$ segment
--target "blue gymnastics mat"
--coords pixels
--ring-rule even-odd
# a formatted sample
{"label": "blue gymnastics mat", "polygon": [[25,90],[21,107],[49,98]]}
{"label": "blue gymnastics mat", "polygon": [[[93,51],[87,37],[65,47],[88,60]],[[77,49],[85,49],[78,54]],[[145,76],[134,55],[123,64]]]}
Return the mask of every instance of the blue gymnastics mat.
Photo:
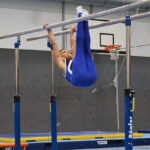
{"label": "blue gymnastics mat", "polygon": [[[126,148],[122,147],[117,148],[119,147],[115,147],[113,148],[104,148],[90,149],[74,149],[77,150],[126,150],[124,149]],[[150,146],[135,146],[134,145],[133,150],[150,150]]]}
{"label": "blue gymnastics mat", "polygon": [[[112,132],[91,131],[90,131],[86,132],[74,132],[58,133],[58,137],[60,137],[60,139],[58,141],[58,150],[81,150],[79,149],[86,150],[124,150],[124,133]],[[51,138],[48,139],[46,138],[51,136],[51,134],[49,133],[30,133],[26,134],[21,134],[21,138],[24,138],[25,140],[28,144],[27,150],[51,150]],[[150,149],[150,134],[137,133],[138,136],[133,138],[134,149],[132,150],[146,150]],[[12,134],[2,134],[4,135],[0,135],[0,140],[2,143],[1,139],[8,139],[11,143],[11,140],[14,141],[14,135]],[[38,141],[38,138],[43,138],[43,137],[47,139],[46,140]],[[109,135],[113,135],[115,137],[113,137]],[[104,135],[106,136],[101,136]],[[123,133],[123,137],[122,135]]]}
{"label": "blue gymnastics mat", "polygon": [[[70,132],[58,133],[57,139],[59,140],[57,141],[66,140],[83,140],[100,139],[111,139],[120,138],[124,138],[124,133],[112,132],[95,131],[83,131],[81,132]],[[28,142],[32,141],[36,142],[41,141],[51,141],[51,134],[49,133],[29,133],[25,134],[21,134],[21,142]],[[15,140],[15,139],[13,134],[2,134],[4,135],[0,135],[0,142],[12,142],[12,144]],[[133,133],[133,137],[143,137],[143,133]]]}

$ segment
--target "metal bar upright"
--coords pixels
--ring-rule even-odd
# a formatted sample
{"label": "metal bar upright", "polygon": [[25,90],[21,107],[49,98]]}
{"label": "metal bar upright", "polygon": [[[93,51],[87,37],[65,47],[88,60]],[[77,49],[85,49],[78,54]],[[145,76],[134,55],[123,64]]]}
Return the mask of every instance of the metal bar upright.
{"label": "metal bar upright", "polygon": [[15,150],[20,150],[20,103],[19,88],[19,51],[20,41],[20,37],[18,37],[17,41],[14,45],[15,49],[15,76],[16,86],[14,100],[14,118],[15,134]]}
{"label": "metal bar upright", "polygon": [[126,28],[126,81],[125,98],[125,150],[133,150],[133,108],[132,110],[133,106],[133,102],[134,92],[131,88],[131,21],[130,16],[126,16],[125,22]]}
{"label": "metal bar upright", "polygon": [[[57,150],[57,118],[56,103],[56,98],[54,84],[54,62],[53,53],[51,50],[51,94],[50,101],[50,105],[51,109],[50,107],[51,113],[51,136],[52,138],[51,137],[52,143],[52,150]],[[52,50],[52,45],[48,40],[47,46]]]}

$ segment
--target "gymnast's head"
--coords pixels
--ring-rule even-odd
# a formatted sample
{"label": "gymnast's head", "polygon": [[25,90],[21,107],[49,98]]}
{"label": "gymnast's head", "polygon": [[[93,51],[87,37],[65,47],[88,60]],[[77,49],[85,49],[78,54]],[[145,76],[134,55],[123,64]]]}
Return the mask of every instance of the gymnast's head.
{"label": "gymnast's head", "polygon": [[72,53],[65,49],[61,49],[60,52],[61,57],[67,59],[73,59]]}

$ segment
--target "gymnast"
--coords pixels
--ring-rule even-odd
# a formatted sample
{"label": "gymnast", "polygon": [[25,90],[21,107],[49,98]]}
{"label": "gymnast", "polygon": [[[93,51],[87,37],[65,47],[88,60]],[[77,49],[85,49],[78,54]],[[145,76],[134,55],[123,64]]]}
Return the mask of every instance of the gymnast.
{"label": "gymnast", "polygon": [[[82,21],[78,23],[77,26],[72,26],[70,30],[70,45],[72,52],[71,54],[68,50],[63,49],[61,50],[60,51],[58,46],[54,35],[52,29],[48,29],[48,31],[49,39],[52,45],[52,50],[54,58],[56,64],[62,71],[66,79],[74,85],[77,86],[84,87],[88,87],[94,84],[97,79],[97,73],[95,64],[92,58],[90,46],[90,37],[88,25],[88,21]],[[85,14],[85,10],[83,11],[78,12],[78,17],[80,17],[87,14],[87,11]],[[76,39],[74,33],[76,29],[77,28]],[[45,27],[49,24],[45,24],[44,23],[43,28],[47,28]]]}

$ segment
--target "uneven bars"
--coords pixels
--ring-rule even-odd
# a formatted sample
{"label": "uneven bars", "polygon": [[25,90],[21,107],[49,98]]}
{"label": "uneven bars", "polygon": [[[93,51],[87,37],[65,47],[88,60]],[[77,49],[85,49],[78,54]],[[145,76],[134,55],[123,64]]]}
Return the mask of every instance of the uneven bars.
{"label": "uneven bars", "polygon": [[40,27],[19,32],[14,33],[1,36],[0,35],[0,39],[11,38],[9,37],[20,36],[25,34],[29,34],[30,33],[42,31],[50,28],[54,28],[67,25],[79,22],[80,21],[88,20],[94,18],[105,16],[107,15],[116,13],[126,11],[130,9],[131,9],[150,3],[150,0],[145,0],[138,2],[134,3],[119,7],[104,11],[92,14],[84,17],[76,18],[69,20],[48,25],[46,28]]}
{"label": "uneven bars", "polygon": [[[90,26],[89,25],[89,29],[94,29],[95,28],[102,27],[110,25],[119,23],[123,23],[125,20],[125,18],[119,18],[121,19],[117,19],[103,23],[98,24]],[[145,12],[147,13],[143,13],[131,16],[131,20],[141,19],[142,18],[150,16],[150,12]],[[39,36],[28,38],[27,37],[27,41],[31,41],[45,38],[48,38],[48,35],[41,35],[43,36]],[[68,34],[70,31],[70,29],[66,30],[57,32],[54,33],[55,36],[66,34]]]}

